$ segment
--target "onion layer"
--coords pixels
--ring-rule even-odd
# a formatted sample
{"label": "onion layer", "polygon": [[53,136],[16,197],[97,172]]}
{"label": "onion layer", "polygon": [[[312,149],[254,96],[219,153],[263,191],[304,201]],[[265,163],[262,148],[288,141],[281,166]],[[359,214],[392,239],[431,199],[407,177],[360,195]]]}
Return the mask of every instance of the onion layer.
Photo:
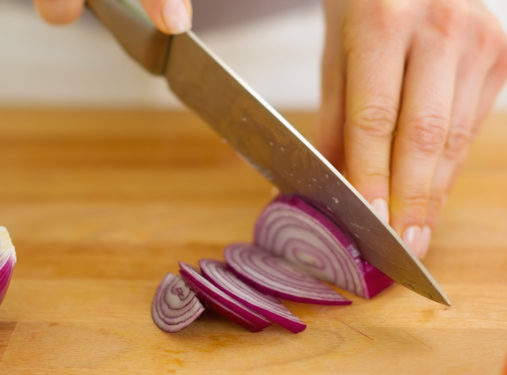
{"label": "onion layer", "polygon": [[187,283],[197,294],[202,301],[227,318],[239,324],[253,332],[259,331],[272,324],[261,315],[250,309],[237,300],[231,297],[218,288],[192,267],[182,262],[179,262],[180,268],[180,274]]}
{"label": "onion layer", "polygon": [[152,303],[152,318],[155,324],[162,330],[166,332],[177,332],[186,327],[198,318],[205,309],[196,296],[179,276],[169,273],[163,279],[158,287]]}
{"label": "onion layer", "polygon": [[6,293],[9,286],[14,267],[17,261],[15,249],[12,242],[9,234],[6,228],[0,225],[0,303],[1,303]]}
{"label": "onion layer", "polygon": [[346,305],[351,303],[351,301],[342,296],[329,287],[310,275],[297,269],[292,265],[283,259],[272,255],[268,252],[253,245],[245,243],[231,244],[226,248],[224,253],[226,262],[238,276],[260,291],[267,293],[289,300],[298,302],[328,305]]}
{"label": "onion layer", "polygon": [[199,261],[199,265],[204,276],[224,292],[237,299],[253,310],[258,312],[271,321],[278,324],[292,332],[297,333],[305,329],[306,325],[295,316],[276,298],[270,295],[263,294],[242,281],[231,271],[227,267],[225,263],[211,259],[203,259]]}
{"label": "onion layer", "polygon": [[392,284],[392,280],[361,258],[360,254],[355,244],[339,227],[332,219],[304,199],[296,196],[288,196],[280,195],[263,210],[256,223],[253,243],[275,255],[283,258],[320,279],[338,286],[364,298],[371,298]]}

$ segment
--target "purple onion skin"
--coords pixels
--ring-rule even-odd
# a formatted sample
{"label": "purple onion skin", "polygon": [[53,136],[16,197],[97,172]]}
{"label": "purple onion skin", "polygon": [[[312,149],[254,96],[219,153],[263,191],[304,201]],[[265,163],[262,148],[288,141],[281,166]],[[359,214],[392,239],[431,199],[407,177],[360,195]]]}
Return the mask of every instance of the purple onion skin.
{"label": "purple onion skin", "polygon": [[363,261],[364,277],[367,288],[367,294],[364,298],[370,299],[374,297],[384,290],[390,286],[395,282],[383,273],[364,260]]}
{"label": "purple onion skin", "polygon": [[[211,259],[203,259],[199,261],[202,274],[216,286],[232,297],[237,299],[248,307],[264,316],[268,319],[294,333],[299,333],[305,329],[306,325],[290,312],[279,300],[272,296],[261,292],[244,282],[229,269],[225,263]],[[224,284],[224,278],[218,279],[213,271],[214,268],[220,269],[221,273],[226,275],[229,282],[233,282],[232,288],[229,284]],[[237,288],[238,284],[244,292],[239,294]]]}
{"label": "purple onion skin", "polygon": [[15,264],[15,260],[13,258],[9,258],[2,268],[0,270],[0,304],[1,304],[7,292],[10,282],[12,276],[13,270]]}
{"label": "purple onion skin", "polygon": [[8,231],[6,227],[0,225],[0,305],[3,300],[7,292],[11,279],[13,272],[17,259],[16,252]]}
{"label": "purple onion skin", "polygon": [[[287,195],[279,195],[266,207],[259,217],[257,221],[254,233],[254,243],[265,250],[278,252],[263,243],[260,233],[263,225],[264,216],[272,204],[280,204],[294,210],[299,214],[306,215],[317,221],[319,225],[332,235],[345,251],[348,251],[348,257],[352,258],[356,268],[357,276],[363,281],[361,286],[340,285],[336,279],[323,278],[323,280],[348,290],[353,293],[365,298],[370,299],[392,284],[393,282],[390,278],[374,267],[361,257],[354,242],[351,239],[339,226],[336,220],[330,216],[326,209],[304,197]],[[305,269],[317,277],[322,278],[314,269],[309,268],[299,262],[298,267]],[[341,270],[335,270],[336,273],[341,272],[349,272]]]}
{"label": "purple onion skin", "polygon": [[257,332],[262,330],[271,324],[270,322],[263,317],[242,304],[242,303],[227,295],[219,289],[192,267],[180,261],[180,274],[187,284],[198,296],[205,304],[222,315],[253,332]]}

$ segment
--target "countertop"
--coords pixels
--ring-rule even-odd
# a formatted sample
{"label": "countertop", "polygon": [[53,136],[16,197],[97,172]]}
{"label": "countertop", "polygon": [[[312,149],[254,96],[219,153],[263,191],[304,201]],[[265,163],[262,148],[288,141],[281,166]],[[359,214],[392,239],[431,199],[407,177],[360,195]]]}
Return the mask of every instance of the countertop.
{"label": "countertop", "polygon": [[[246,164],[204,124],[192,114],[142,110],[42,110],[0,109],[0,224],[8,227],[17,250],[18,261],[9,290],[0,309],[0,374],[243,374],[502,374],[507,357],[507,115],[492,115],[478,138],[442,215],[424,263],[454,304],[450,308],[428,300],[396,284],[370,302],[349,295],[354,304],[344,307],[316,306],[293,303],[285,304],[309,326],[304,332],[295,335],[275,326],[253,334],[213,313],[208,313],[179,334],[165,334],[151,322],[150,305],[156,286],[167,271],[176,272],[178,259],[194,265],[203,257],[222,258],[223,247],[232,242],[251,240],[254,220],[272,196],[269,184]],[[295,112],[287,117],[306,134],[314,116]]]}

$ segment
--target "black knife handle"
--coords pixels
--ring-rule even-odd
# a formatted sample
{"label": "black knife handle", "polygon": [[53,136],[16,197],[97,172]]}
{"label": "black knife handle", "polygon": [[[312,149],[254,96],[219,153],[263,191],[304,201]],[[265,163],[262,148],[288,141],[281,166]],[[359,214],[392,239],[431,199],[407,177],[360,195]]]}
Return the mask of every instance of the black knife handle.
{"label": "black knife handle", "polygon": [[142,10],[125,0],[87,0],[87,5],[102,23],[107,27],[127,53],[139,63],[147,70],[153,74],[160,75],[164,73],[167,60],[171,36],[164,34],[158,30]]}

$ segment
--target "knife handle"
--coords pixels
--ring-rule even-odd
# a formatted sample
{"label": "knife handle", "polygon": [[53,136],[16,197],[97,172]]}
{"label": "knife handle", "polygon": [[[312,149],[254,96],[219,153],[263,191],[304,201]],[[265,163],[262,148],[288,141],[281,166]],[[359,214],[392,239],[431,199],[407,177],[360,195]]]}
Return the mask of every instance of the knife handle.
{"label": "knife handle", "polygon": [[164,34],[157,29],[143,11],[126,0],[87,0],[87,5],[95,16],[107,27],[127,53],[151,73],[156,75],[160,75],[164,73],[171,36]]}

